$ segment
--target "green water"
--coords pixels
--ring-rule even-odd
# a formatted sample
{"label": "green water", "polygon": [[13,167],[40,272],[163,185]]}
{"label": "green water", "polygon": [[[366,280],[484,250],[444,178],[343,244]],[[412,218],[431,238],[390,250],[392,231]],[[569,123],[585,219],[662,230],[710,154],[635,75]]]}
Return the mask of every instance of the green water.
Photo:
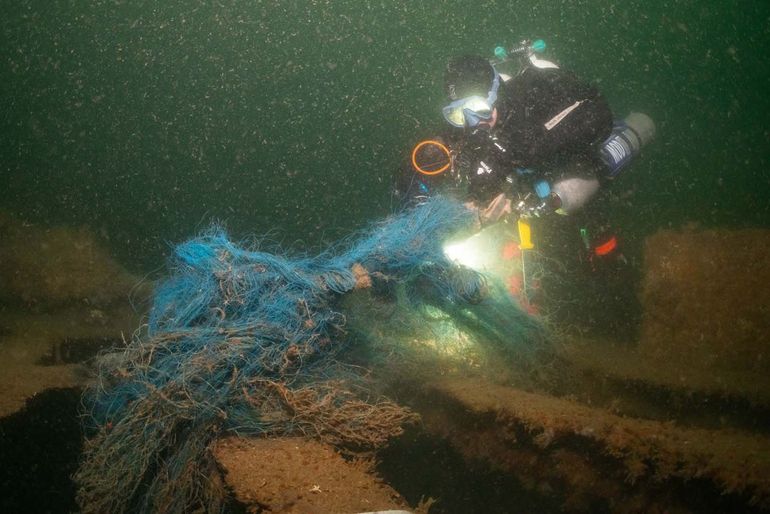
{"label": "green water", "polygon": [[[160,269],[172,244],[187,238],[213,220],[224,221],[236,238],[266,233],[289,249],[317,249],[391,212],[391,176],[416,141],[442,128],[442,70],[448,56],[469,52],[490,55],[497,44],[511,45],[523,38],[544,38],[549,46],[546,56],[600,86],[619,119],[633,109],[649,114],[657,124],[658,138],[615,184],[611,210],[625,238],[627,256],[637,264],[645,237],[661,229],[693,223],[706,227],[770,227],[770,59],[770,1],[702,2],[691,0],[494,1],[290,0],[275,1],[3,0],[0,21],[0,212],[40,226],[88,226],[124,266],[137,273]],[[29,432],[25,425],[17,433],[31,433],[29,447],[41,449],[39,440],[59,441],[61,434]],[[59,475],[66,489],[72,469],[61,467]],[[412,477],[433,478],[419,469],[405,479],[423,485]],[[49,456],[29,457],[36,470]],[[510,493],[508,477],[499,486],[500,496]],[[70,438],[74,446],[80,435],[72,424]],[[76,402],[71,398],[68,412],[73,423]],[[75,492],[62,489],[70,502]]]}
{"label": "green water", "polygon": [[649,113],[658,124],[658,141],[616,186],[623,199],[617,203],[617,218],[635,238],[689,221],[722,226],[769,226],[770,220],[768,101],[770,29],[768,2],[707,3],[690,1],[649,2],[451,1],[427,3],[379,1],[198,2],[42,1],[6,2],[0,28],[0,88],[3,100],[0,122],[0,208],[34,223],[90,225],[128,268],[139,270],[157,267],[171,242],[185,238],[212,219],[223,220],[237,236],[269,232],[289,247],[317,247],[385,214],[390,208],[389,178],[412,143],[440,125],[442,63],[457,52],[490,53],[496,44],[511,44],[524,37],[543,37],[549,44],[549,56],[600,86],[619,117],[634,109]]}

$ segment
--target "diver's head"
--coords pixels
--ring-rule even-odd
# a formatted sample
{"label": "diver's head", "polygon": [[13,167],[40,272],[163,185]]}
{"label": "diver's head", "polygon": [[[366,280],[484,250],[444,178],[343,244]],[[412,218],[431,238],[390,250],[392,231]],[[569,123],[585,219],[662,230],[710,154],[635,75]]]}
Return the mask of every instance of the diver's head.
{"label": "diver's head", "polygon": [[497,113],[495,106],[498,96],[501,79],[494,67],[484,57],[472,55],[461,55],[453,58],[448,62],[445,71],[445,93],[450,103],[443,108],[443,114],[448,123],[456,127],[466,127],[474,129],[483,126],[491,127],[496,120]]}

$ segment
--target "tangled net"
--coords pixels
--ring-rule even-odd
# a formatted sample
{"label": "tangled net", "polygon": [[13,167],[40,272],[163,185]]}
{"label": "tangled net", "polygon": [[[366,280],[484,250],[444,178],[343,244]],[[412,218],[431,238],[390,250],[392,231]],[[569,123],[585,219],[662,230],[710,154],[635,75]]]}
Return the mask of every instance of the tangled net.
{"label": "tangled net", "polygon": [[382,398],[369,398],[360,373],[340,363],[345,319],[335,302],[346,292],[371,285],[373,280],[429,283],[437,296],[458,304],[477,293],[484,281],[477,274],[458,280],[457,269],[443,254],[442,243],[448,235],[471,226],[474,216],[459,203],[439,197],[372,227],[369,234],[313,257],[287,258],[256,250],[246,250],[233,243],[220,227],[176,247],[169,278],[157,288],[145,337],[136,336],[124,349],[100,356],[97,382],[85,393],[86,422],[91,431],[80,468],[74,477],[79,486],[78,501],[84,513],[161,512],[168,513],[221,512],[224,498],[208,445],[225,431],[246,435],[306,435],[338,445],[377,447],[401,432],[402,426],[416,418],[410,411]]}

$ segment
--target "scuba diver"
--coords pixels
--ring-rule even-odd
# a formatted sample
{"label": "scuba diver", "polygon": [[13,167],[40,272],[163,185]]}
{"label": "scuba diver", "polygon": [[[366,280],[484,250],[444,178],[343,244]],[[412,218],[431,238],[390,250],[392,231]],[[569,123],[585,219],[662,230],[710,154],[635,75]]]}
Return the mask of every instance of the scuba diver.
{"label": "scuba diver", "polygon": [[499,264],[510,293],[519,298],[522,308],[542,307],[566,325],[612,336],[634,332],[639,311],[633,287],[635,268],[627,265],[617,235],[609,221],[611,189],[606,187],[621,173],[655,135],[655,125],[647,115],[633,112],[623,120],[615,120],[606,100],[595,87],[538,55],[546,48],[543,40],[531,42],[523,41],[519,47],[507,51],[499,47],[494,61],[473,54],[450,58],[444,72],[444,90],[447,99],[441,113],[448,126],[437,135],[414,146],[410,160],[397,173],[394,196],[402,206],[418,203],[428,196],[439,192],[463,199],[479,216],[480,226],[501,227],[495,222],[516,220],[519,230],[517,244],[510,240],[503,246],[502,259],[519,258],[519,263]]}
{"label": "scuba diver", "polygon": [[[545,49],[545,42],[539,40],[532,43],[525,41],[517,48],[507,51],[500,47],[495,52],[496,62],[477,55],[462,55],[450,59],[445,68],[444,89],[448,102],[441,112],[450,126],[442,135],[417,144],[411,156],[411,162],[400,170],[396,180],[395,194],[402,205],[418,202],[425,196],[442,191],[464,198],[470,207],[478,210],[481,224],[492,223],[511,213],[526,219],[556,213],[581,218],[581,238],[590,259],[614,255],[620,257],[616,238],[599,208],[585,209],[604,185],[616,177],[654,136],[655,128],[651,119],[642,113],[632,113],[622,121],[615,121],[606,100],[595,87],[537,55]],[[511,64],[515,65],[511,73],[505,73]]]}

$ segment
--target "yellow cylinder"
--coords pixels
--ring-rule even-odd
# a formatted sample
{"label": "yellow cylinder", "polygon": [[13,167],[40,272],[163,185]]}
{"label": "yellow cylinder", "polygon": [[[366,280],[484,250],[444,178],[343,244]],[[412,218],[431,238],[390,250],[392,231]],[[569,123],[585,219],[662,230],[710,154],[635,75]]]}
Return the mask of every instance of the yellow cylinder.
{"label": "yellow cylinder", "polygon": [[525,219],[519,218],[517,222],[520,242],[518,247],[522,250],[526,250],[533,249],[534,245],[531,239],[531,226]]}

